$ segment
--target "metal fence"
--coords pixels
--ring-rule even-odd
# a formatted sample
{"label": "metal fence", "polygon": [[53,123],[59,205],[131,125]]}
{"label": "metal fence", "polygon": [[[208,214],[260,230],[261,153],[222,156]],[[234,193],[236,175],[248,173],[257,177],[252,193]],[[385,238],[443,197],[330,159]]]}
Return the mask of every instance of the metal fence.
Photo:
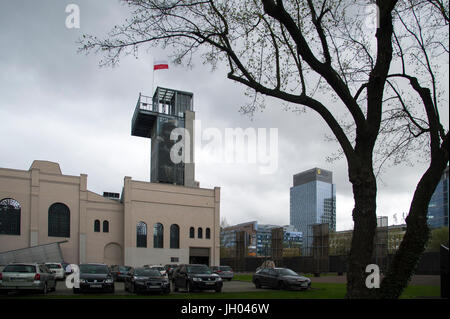
{"label": "metal fence", "polygon": [[[317,269],[316,266],[316,262],[313,256],[300,256],[296,257],[283,257],[280,262],[274,264],[278,267],[285,267],[301,273],[315,273]],[[429,252],[424,253],[417,267],[415,274],[418,275],[440,275],[441,260],[439,252]],[[327,256],[327,269],[323,268],[321,272],[324,273],[336,273],[341,274],[347,272],[348,268],[348,256]],[[246,257],[241,261],[241,265],[239,269],[233,269],[237,272],[253,272],[268,258],[262,257]],[[381,257],[377,257],[381,264],[379,269],[383,272],[387,271],[384,265],[388,265],[394,255],[387,255],[385,260],[380,260]],[[234,258],[221,258],[221,265],[227,265],[232,267],[236,264]],[[375,263],[375,256],[372,262]]]}

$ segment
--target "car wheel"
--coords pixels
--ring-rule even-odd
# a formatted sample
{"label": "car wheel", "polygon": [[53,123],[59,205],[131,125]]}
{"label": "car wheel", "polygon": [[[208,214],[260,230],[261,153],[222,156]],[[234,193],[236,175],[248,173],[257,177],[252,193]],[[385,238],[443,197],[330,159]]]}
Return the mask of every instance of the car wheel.
{"label": "car wheel", "polygon": [[73,291],[74,294],[79,294],[80,292],[80,288],[75,288],[74,286]]}
{"label": "car wheel", "polygon": [[220,293],[222,291],[222,287],[219,287],[215,289],[216,294],[217,293]]}
{"label": "car wheel", "polygon": [[232,279],[233,278],[228,278],[228,281],[231,281]]}
{"label": "car wheel", "polygon": [[255,287],[259,289],[260,287],[261,289],[261,285],[259,280],[255,280],[254,285],[255,283]]}
{"label": "car wheel", "polygon": [[277,284],[276,289],[280,290],[284,288],[284,284],[283,281],[279,281]]}

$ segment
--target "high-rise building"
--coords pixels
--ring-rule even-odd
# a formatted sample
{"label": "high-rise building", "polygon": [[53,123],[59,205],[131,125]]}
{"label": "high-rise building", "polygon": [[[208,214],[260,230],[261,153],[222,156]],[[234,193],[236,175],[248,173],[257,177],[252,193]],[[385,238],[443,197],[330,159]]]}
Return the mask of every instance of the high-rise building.
{"label": "high-rise building", "polygon": [[449,227],[449,166],[444,171],[440,181],[435,190],[429,203],[428,210],[428,224],[430,228],[438,228],[446,226]]}
{"label": "high-rise building", "polygon": [[293,186],[290,190],[290,224],[297,228],[303,235],[303,246],[305,249],[309,247],[311,243],[312,229],[312,225],[319,224],[328,223],[330,231],[336,231],[336,191],[335,186],[332,181],[332,172],[318,168],[314,168],[300,173],[293,176]]}

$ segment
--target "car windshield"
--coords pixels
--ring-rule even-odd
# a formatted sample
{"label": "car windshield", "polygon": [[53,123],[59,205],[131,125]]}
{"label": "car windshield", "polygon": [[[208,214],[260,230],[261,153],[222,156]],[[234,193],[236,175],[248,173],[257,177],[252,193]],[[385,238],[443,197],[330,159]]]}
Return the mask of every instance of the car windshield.
{"label": "car windshield", "polygon": [[27,273],[35,273],[36,271],[36,267],[32,265],[7,265],[3,270],[3,272],[10,272]]}
{"label": "car windshield", "polygon": [[159,271],[165,270],[164,267],[156,266],[151,268]]}
{"label": "car windshield", "polygon": [[131,268],[132,267],[124,266],[120,266],[119,269],[120,272],[128,272]]}
{"label": "car windshield", "polygon": [[80,265],[80,273],[87,274],[108,274],[109,272],[109,270],[107,266],[101,265]]}
{"label": "car windshield", "polygon": [[187,268],[187,272],[189,273],[200,274],[211,274],[211,270],[206,266],[188,266]]}
{"label": "car windshield", "polygon": [[278,271],[280,275],[294,276],[298,276],[298,274],[290,269],[279,269]]}
{"label": "car windshield", "polygon": [[52,269],[57,269],[61,268],[61,265],[59,264],[46,264],[47,268]]}
{"label": "car windshield", "polygon": [[232,271],[231,267],[227,266],[222,266],[221,265],[220,270],[225,271]]}
{"label": "car windshield", "polygon": [[140,268],[135,270],[135,275],[138,276],[161,276],[160,272],[158,270],[154,269],[142,268]]}

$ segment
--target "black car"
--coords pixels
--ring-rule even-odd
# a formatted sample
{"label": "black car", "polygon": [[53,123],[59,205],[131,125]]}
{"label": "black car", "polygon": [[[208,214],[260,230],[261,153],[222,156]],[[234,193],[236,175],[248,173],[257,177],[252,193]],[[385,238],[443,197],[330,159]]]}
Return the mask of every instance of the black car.
{"label": "black car", "polygon": [[206,265],[196,264],[184,264],[179,266],[173,274],[172,283],[173,281],[174,291],[178,291],[180,288],[184,289],[188,292],[191,292],[195,290],[214,290],[217,292],[221,292],[223,284],[223,282],[220,276],[212,272]]}
{"label": "black car", "polygon": [[83,264],[79,265],[80,274],[79,283],[79,288],[73,288],[73,292],[76,293],[90,291],[104,291],[112,293],[114,292],[114,280],[107,265],[103,264],[95,264],[91,263],[89,264]]}
{"label": "black car", "polygon": [[110,268],[114,281],[118,282],[123,281],[128,273],[132,268],[133,267],[128,266],[112,265]]}
{"label": "black car", "polygon": [[311,281],[309,278],[298,275],[298,274],[290,269],[286,268],[260,268],[253,276],[252,281],[255,285],[256,288],[260,288],[264,286],[277,289],[300,289],[305,290],[311,287]]}
{"label": "black car", "polygon": [[167,277],[163,275],[156,269],[145,267],[139,268],[132,268],[125,278],[125,291],[128,291],[132,293],[156,292],[169,293],[170,291],[170,283]]}

